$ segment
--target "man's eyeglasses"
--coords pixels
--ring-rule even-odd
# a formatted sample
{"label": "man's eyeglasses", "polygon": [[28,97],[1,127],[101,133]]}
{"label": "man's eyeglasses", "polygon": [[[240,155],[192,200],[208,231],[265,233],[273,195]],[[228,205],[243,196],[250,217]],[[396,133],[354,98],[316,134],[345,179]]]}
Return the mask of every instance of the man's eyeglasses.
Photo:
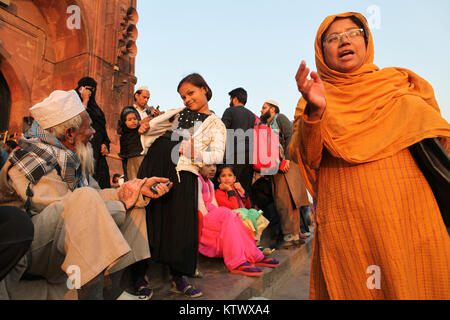
{"label": "man's eyeglasses", "polygon": [[361,29],[354,29],[341,33],[334,33],[330,35],[324,39],[324,42],[328,44],[336,44],[340,42],[343,36],[345,36],[349,39],[357,38],[358,37],[363,35],[364,33],[364,29],[359,28]]}

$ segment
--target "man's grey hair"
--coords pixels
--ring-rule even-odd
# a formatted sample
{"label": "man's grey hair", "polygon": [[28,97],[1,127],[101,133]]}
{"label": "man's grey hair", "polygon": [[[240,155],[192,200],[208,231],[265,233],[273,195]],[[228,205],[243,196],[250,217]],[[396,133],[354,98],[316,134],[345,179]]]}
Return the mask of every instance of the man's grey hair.
{"label": "man's grey hair", "polygon": [[80,114],[65,122],[64,122],[51,128],[47,129],[47,131],[61,141],[64,141],[64,133],[66,129],[71,128],[75,129],[76,130],[80,130],[80,129],[82,125],[82,119],[81,114]]}

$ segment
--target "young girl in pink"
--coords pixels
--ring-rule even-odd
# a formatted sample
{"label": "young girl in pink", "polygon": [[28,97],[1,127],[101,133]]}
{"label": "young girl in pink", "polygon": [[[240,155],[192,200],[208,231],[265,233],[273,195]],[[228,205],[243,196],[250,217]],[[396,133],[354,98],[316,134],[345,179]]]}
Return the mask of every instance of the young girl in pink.
{"label": "young girl in pink", "polygon": [[239,213],[241,218],[248,229],[257,242],[259,242],[263,231],[269,225],[269,221],[261,214],[262,212],[253,208],[249,197],[241,185],[236,179],[236,175],[232,166],[228,165],[224,165],[219,168],[218,176],[219,188],[214,192],[219,206],[223,206]]}
{"label": "young girl in pink", "polygon": [[258,267],[277,267],[280,263],[276,260],[265,257],[262,252],[258,249],[254,240],[244,225],[238,213],[231,210],[225,207],[219,207],[215,198],[214,187],[210,179],[214,177],[215,173],[215,165],[209,165],[202,168],[199,173],[199,215],[202,215],[202,228],[199,246],[199,252],[207,257],[216,258],[223,257],[226,267],[233,273],[243,274],[249,276],[259,276],[264,273]]}

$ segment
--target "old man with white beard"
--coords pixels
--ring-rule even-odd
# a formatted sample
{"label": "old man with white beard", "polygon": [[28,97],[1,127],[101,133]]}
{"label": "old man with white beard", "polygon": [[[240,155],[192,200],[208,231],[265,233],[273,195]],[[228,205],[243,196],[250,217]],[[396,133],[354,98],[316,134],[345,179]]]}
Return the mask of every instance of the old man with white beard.
{"label": "old man with white beard", "polygon": [[[0,206],[16,206],[27,211],[30,215],[35,229],[34,238],[29,251],[21,261],[0,284],[0,299],[62,299],[68,290],[68,276],[78,290],[78,297],[86,299],[102,298],[104,273],[111,274],[139,261],[150,257],[145,220],[145,207],[152,198],[158,198],[170,190],[165,184],[169,179],[161,178],[135,179],[124,184],[118,189],[100,189],[91,175],[94,166],[92,150],[89,142],[94,132],[89,116],[75,91],[55,91],[46,99],[29,110],[36,121],[23,139],[19,141],[20,148],[16,149],[0,173]],[[40,276],[41,281],[24,281],[24,275]],[[153,193],[149,188],[156,183],[157,194]]]}

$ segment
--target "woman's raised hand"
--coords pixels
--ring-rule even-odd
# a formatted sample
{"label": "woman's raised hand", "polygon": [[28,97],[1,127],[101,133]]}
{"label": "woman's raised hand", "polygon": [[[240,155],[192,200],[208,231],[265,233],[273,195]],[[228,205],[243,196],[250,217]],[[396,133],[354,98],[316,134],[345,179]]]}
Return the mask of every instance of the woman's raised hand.
{"label": "woman's raised hand", "polygon": [[303,98],[307,101],[309,109],[309,120],[313,121],[321,119],[322,116],[325,111],[327,104],[325,94],[325,89],[323,84],[317,72],[312,71],[310,75],[311,79],[307,79],[310,72],[310,69],[306,67],[306,62],[302,61],[296,75],[296,80],[299,92],[302,94]]}

